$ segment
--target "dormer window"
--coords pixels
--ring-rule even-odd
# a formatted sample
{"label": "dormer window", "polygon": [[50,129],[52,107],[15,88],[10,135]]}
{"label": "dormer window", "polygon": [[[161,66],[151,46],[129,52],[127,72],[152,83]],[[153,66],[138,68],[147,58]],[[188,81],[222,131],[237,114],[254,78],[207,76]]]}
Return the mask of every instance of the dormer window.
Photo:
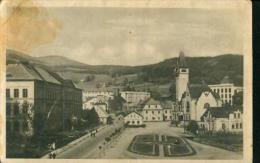
{"label": "dormer window", "polygon": [[181,72],[187,72],[186,69],[181,69]]}

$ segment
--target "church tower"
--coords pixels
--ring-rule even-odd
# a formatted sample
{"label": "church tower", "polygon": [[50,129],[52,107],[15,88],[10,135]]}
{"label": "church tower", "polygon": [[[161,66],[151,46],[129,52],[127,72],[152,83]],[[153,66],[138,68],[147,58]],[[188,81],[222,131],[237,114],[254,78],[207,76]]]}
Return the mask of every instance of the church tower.
{"label": "church tower", "polygon": [[179,57],[177,61],[176,74],[176,98],[177,102],[181,100],[182,94],[186,91],[188,83],[189,83],[189,70],[186,62],[184,53],[182,52],[181,51]]}

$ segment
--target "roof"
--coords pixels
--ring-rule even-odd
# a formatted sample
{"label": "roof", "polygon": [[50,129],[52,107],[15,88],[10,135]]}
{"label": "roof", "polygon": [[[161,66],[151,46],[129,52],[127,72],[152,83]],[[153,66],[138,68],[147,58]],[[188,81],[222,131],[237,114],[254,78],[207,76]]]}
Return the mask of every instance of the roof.
{"label": "roof", "polygon": [[179,68],[187,68],[188,67],[186,61],[185,57],[184,52],[180,52],[178,60],[178,64]]}
{"label": "roof", "polygon": [[225,76],[221,81],[221,84],[229,84],[234,82],[230,79],[230,77],[229,76]]}
{"label": "roof", "polygon": [[236,107],[231,107],[226,106],[222,107],[212,107],[208,108],[205,112],[201,117],[201,120],[203,120],[205,116],[207,116],[208,113],[210,113],[212,117],[219,118],[228,118],[229,116],[229,114],[233,113],[233,112],[238,110],[242,112],[243,112],[242,106]]}
{"label": "roof", "polygon": [[129,113],[125,115],[125,117],[129,115],[130,114],[135,113],[140,116],[143,117],[141,114],[135,111],[133,111],[129,112]]}
{"label": "roof", "polygon": [[155,100],[152,98],[150,98],[146,103],[146,105],[160,105],[160,102],[156,100]]}
{"label": "roof", "polygon": [[161,101],[161,105],[163,109],[172,109],[173,107],[172,106],[172,102],[168,100],[166,101]]}
{"label": "roof", "polygon": [[205,84],[193,84],[189,85],[189,91],[192,98],[198,99],[201,95],[202,93],[206,91],[210,92],[213,96],[214,98],[218,99],[220,98],[218,94],[214,92]]}
{"label": "roof", "polygon": [[38,80],[50,82],[50,83],[61,84],[53,75],[43,68],[39,67],[40,66],[33,65],[26,63],[17,63],[13,64],[7,64],[6,75],[7,80]]}

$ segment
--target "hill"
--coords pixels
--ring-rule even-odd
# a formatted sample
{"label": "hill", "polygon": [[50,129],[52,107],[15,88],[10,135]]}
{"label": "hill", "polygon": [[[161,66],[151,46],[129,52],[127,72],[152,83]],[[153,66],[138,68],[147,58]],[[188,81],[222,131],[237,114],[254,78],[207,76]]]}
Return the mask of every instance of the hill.
{"label": "hill", "polygon": [[[54,71],[59,73],[66,77],[66,78],[70,78],[75,81],[78,81],[83,78],[87,75],[91,74],[98,75],[103,75],[102,79],[109,78],[104,75],[109,76],[110,81],[116,78],[121,80],[132,74],[138,79],[130,79],[140,82],[147,82],[159,84],[163,84],[168,83],[174,81],[175,76],[174,71],[177,62],[177,58],[173,58],[165,60],[161,62],[149,65],[137,66],[106,65],[89,65],[72,60],[65,57],[59,56],[34,57],[14,51],[9,50],[7,52],[7,62],[28,62],[32,64],[38,64],[43,66],[47,66]],[[190,83],[201,83],[202,80],[209,84],[213,84],[218,83],[223,79],[223,77],[228,75],[233,80],[236,85],[243,85],[243,55],[226,54],[213,57],[186,57],[187,63],[189,67],[190,71]]]}

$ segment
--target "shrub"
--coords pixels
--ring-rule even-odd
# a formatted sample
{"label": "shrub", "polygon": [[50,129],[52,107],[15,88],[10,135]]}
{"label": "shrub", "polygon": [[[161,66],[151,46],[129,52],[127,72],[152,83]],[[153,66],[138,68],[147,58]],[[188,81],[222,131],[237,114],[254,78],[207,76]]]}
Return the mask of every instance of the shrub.
{"label": "shrub", "polygon": [[196,121],[192,120],[192,122],[191,120],[187,126],[186,125],[186,130],[192,132],[194,134],[196,134],[196,132],[199,128],[199,126]]}

